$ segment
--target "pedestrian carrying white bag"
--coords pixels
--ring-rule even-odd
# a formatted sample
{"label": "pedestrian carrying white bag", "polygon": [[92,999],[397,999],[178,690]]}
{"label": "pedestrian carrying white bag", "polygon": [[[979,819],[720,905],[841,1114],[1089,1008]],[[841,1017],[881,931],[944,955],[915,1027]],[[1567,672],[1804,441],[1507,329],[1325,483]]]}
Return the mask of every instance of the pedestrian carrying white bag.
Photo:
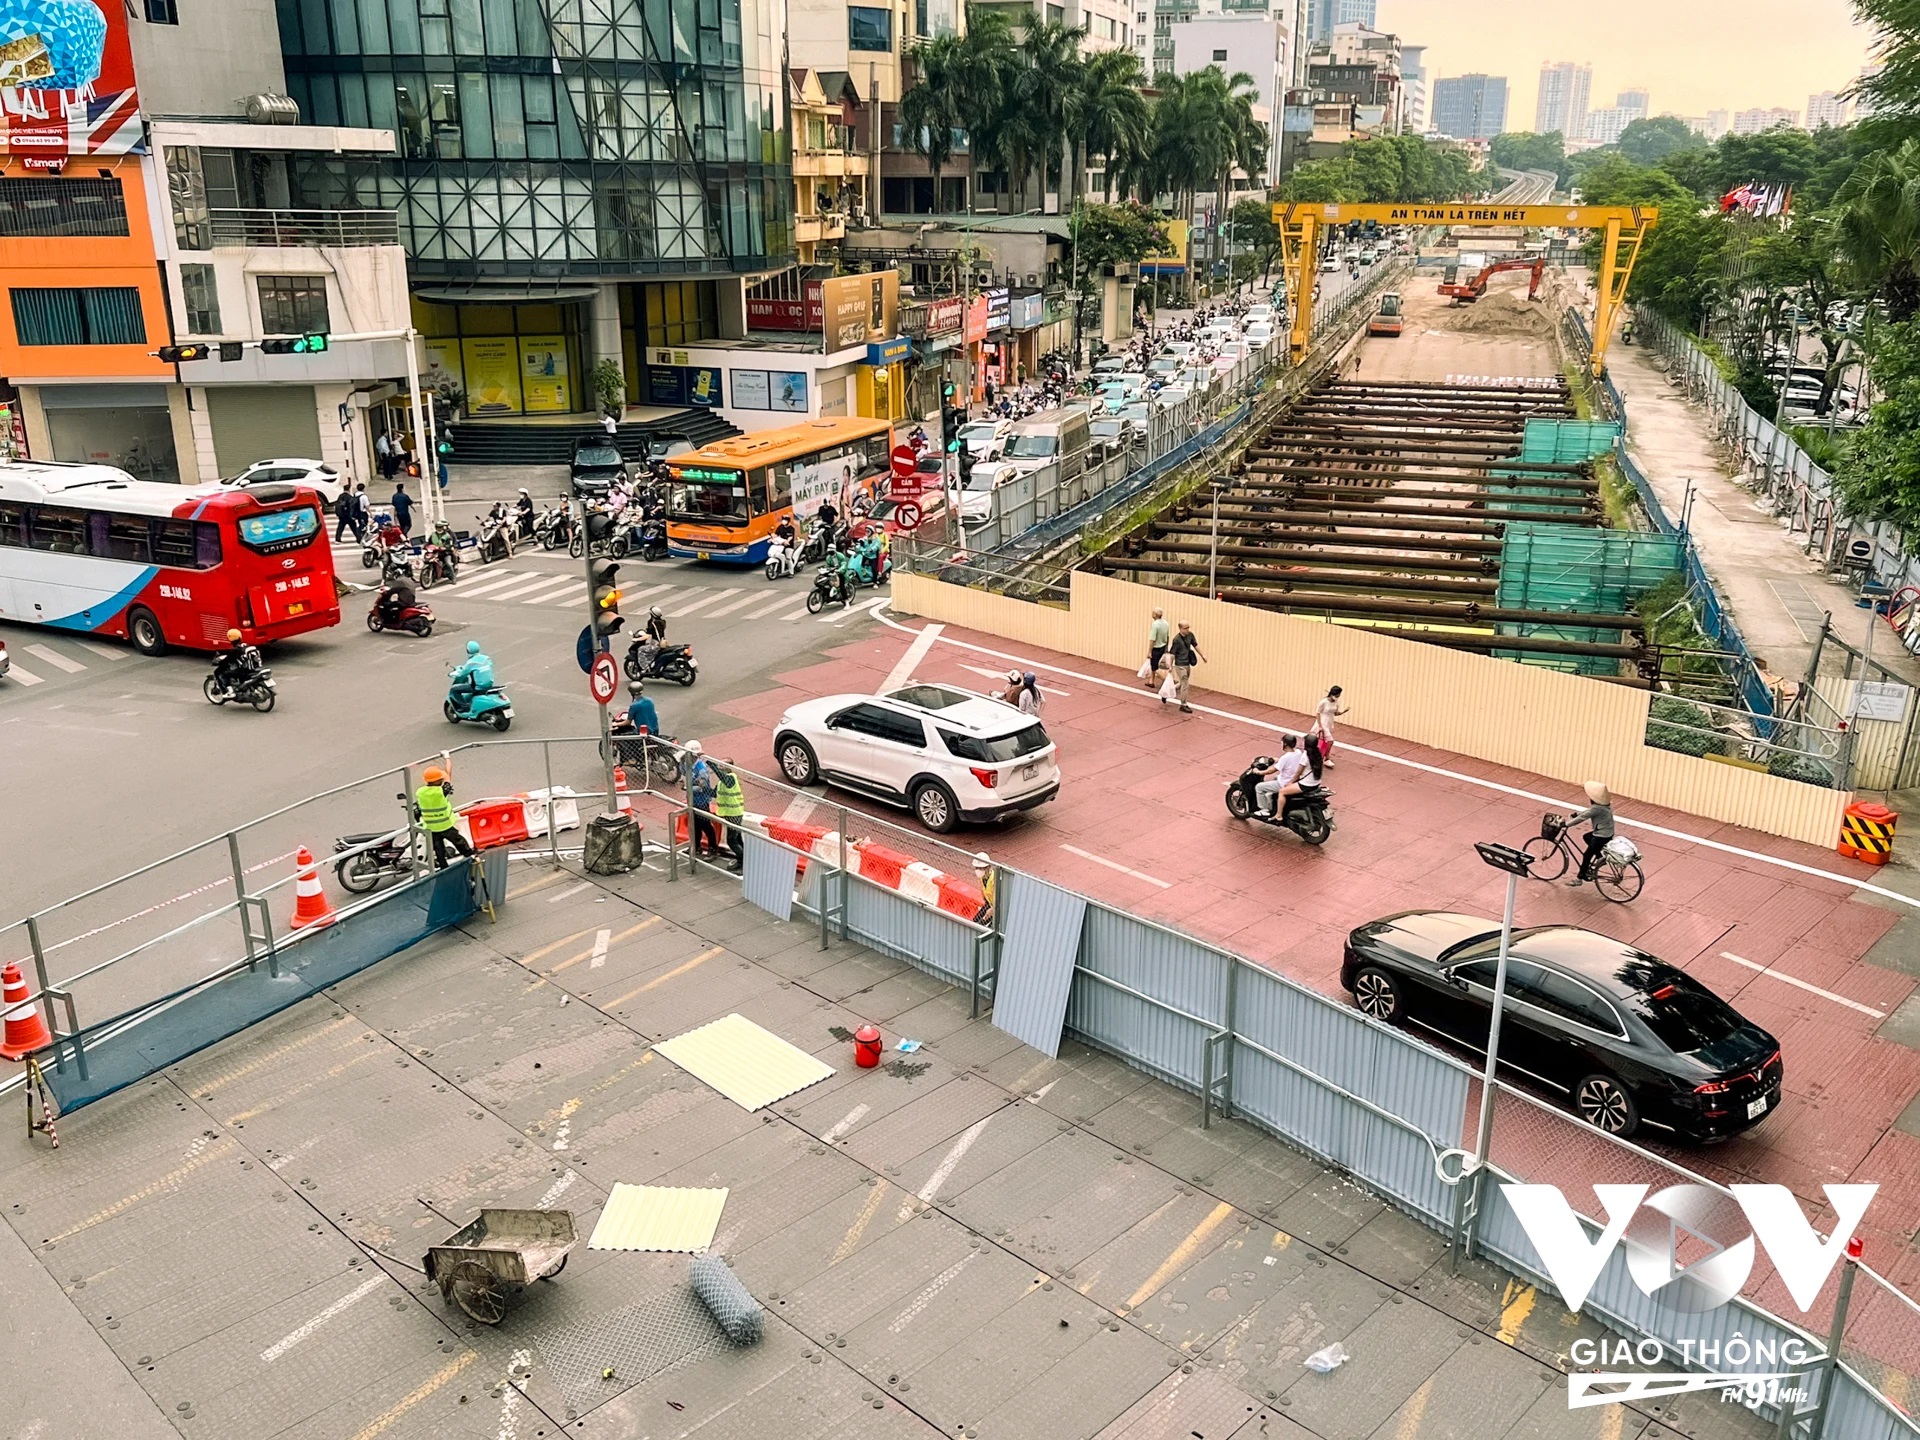
{"label": "pedestrian carrying white bag", "polygon": [[1136,678],[1144,681],[1150,678],[1153,672],[1153,666],[1151,660],[1144,661],[1136,673]]}
{"label": "pedestrian carrying white bag", "polygon": [[1178,698],[1176,681],[1174,676],[1170,671],[1162,681],[1158,692],[1160,700],[1169,702]]}

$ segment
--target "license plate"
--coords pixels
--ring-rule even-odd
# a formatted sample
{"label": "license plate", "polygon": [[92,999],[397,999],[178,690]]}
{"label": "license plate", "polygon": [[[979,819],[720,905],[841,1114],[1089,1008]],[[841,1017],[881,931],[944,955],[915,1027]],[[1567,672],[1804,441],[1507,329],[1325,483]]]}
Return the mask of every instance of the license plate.
{"label": "license plate", "polygon": [[1754,1118],[1764,1114],[1770,1105],[1770,1096],[1764,1095],[1749,1103],[1747,1107],[1747,1118]]}
{"label": "license plate", "polygon": [[696,551],[696,559],[704,561],[710,559],[710,552],[706,551]]}
{"label": "license plate", "polygon": [[511,706],[503,708],[499,713],[500,713],[506,717],[511,718],[514,712]]}
{"label": "license plate", "polygon": [[307,607],[304,603],[297,602],[290,604],[287,608],[287,613],[289,617],[296,616],[305,612]]}
{"label": "license plate", "polygon": [[1038,762],[1024,766],[1020,772],[1021,779],[1032,779],[1037,775],[1039,767]]}

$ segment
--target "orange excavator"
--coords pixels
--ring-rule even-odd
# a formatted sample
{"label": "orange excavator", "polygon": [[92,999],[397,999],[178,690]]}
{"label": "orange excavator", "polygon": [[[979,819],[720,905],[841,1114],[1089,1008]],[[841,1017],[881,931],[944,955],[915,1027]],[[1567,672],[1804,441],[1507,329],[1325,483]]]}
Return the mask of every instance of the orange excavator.
{"label": "orange excavator", "polygon": [[1471,304],[1485,295],[1491,276],[1508,271],[1531,270],[1531,277],[1527,298],[1530,302],[1535,300],[1546,266],[1546,259],[1524,257],[1500,261],[1487,265],[1469,280],[1455,283],[1441,283],[1439,293],[1453,298],[1455,305]]}

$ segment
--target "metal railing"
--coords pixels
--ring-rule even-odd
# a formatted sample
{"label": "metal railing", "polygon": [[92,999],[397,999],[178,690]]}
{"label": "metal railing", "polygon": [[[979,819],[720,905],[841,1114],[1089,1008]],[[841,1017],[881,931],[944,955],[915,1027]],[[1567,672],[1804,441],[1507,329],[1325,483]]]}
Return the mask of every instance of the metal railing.
{"label": "metal railing", "polygon": [[[989,914],[960,915],[857,872],[846,862],[857,839],[879,837],[897,866],[917,862],[947,875],[972,873],[973,856],[945,842],[738,767],[750,809],[766,808],[741,841],[742,900],[818,922],[822,948],[850,937],[970,991],[976,1013],[1002,993],[1004,965],[1033,963],[1003,943],[1023,906],[1062,896],[1079,907],[1065,1010],[1056,1028],[1198,1096],[1200,1121],[1240,1116],[1348,1175],[1445,1237],[1548,1289],[1552,1282],[1498,1185],[1478,1187],[1476,1204],[1455,1204],[1475,1126],[1478,1077],[1463,1061],[1222,947],[996,865],[998,902]],[[137,1034],[117,1032],[111,1009],[75,1021],[73,991],[83,972],[132,974],[145,991],[124,1013],[144,1024],[212,983],[264,989],[246,977],[293,951],[295,999],[354,961],[326,954],[331,926],[294,941],[278,939],[262,902],[294,877],[253,885],[249,855],[282,847],[291,834],[325,833],[337,816],[378,800],[411,833],[392,791],[417,765],[378,773],[309,797],[27,917],[1,933],[27,929],[35,962],[78,948],[62,985],[37,984],[40,1004],[62,997],[67,1021],[60,1042],[77,1063],[83,1031],[94,1056],[124,1067],[152,1062]],[[1826,1300],[1801,1325],[1777,1317],[1748,1295],[1703,1316],[1658,1304],[1637,1287],[1616,1249],[1583,1308],[1633,1339],[1724,1342],[1737,1332],[1775,1353],[1788,1341],[1805,1351],[1830,1440],[1908,1440],[1920,1432],[1905,1412],[1908,1378],[1920,1360],[1920,1309],[1890,1280],[1853,1259],[1844,1263],[1866,1287],[1837,1325]],[[1730,1193],[1670,1158],[1607,1134],[1526,1093],[1501,1084],[1487,1165],[1496,1180],[1556,1184],[1574,1205],[1594,1182],[1684,1183]],[[454,770],[464,797],[518,796],[601,771],[595,740],[481,740],[429,758]],[[665,834],[647,853],[668,884],[693,871],[727,873],[694,851],[703,825],[683,765],[646,756],[624,789],[644,824]],[[148,883],[184,859],[211,853],[219,864],[201,896],[225,892],[184,923],[154,922],[163,931],[97,964],[85,954],[91,942],[167,910],[194,892],[153,903]],[[162,942],[250,908],[267,921],[263,955],[233,936],[191,975],[165,974]],[[341,916],[395,916],[359,945],[368,955],[432,922],[432,901],[416,877],[340,910]],[[121,909],[109,922],[56,945],[38,930],[106,898]],[[519,842],[510,856],[554,865],[572,853],[552,826]],[[1812,1411],[1802,1404],[1791,1414],[1759,1394],[1748,1403],[1776,1418],[1788,1440],[1813,1440]],[[202,1046],[258,1018],[242,1003],[199,1041]],[[607,798],[596,779],[576,792],[581,809]],[[1841,1344],[1831,1357],[1810,1327],[1838,1328]],[[1724,1358],[1715,1368],[1735,1374],[1767,1368]],[[766,818],[774,813],[812,832],[783,832]],[[1683,1354],[1675,1368],[1702,1368]]]}
{"label": "metal railing", "polygon": [[306,248],[399,245],[397,210],[376,208],[340,210],[217,209],[209,210],[209,232],[214,247]]}

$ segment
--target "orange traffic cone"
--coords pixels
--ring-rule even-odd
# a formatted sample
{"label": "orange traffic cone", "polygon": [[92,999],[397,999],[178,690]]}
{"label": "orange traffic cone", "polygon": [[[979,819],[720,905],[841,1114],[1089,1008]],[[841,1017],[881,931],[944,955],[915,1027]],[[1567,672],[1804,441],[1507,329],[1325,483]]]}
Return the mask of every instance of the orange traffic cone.
{"label": "orange traffic cone", "polygon": [[312,854],[303,845],[296,853],[296,905],[290,928],[296,930],[332,923],[336,917],[325,895]]}
{"label": "orange traffic cone", "polygon": [[52,1037],[35,1005],[28,997],[28,987],[17,964],[8,963],[0,973],[0,1005],[4,1005],[4,1043],[0,1043],[0,1056],[8,1060],[17,1060],[52,1044]]}
{"label": "orange traffic cone", "polygon": [[616,766],[614,770],[614,787],[618,800],[618,808],[622,814],[631,814],[633,810],[632,801],[627,789],[628,783],[623,767]]}

